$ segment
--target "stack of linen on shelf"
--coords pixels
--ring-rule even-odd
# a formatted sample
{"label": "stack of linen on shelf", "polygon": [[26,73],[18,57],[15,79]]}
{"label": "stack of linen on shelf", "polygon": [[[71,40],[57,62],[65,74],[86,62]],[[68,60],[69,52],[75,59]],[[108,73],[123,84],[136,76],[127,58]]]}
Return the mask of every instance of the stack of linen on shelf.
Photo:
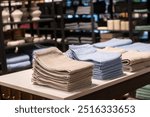
{"label": "stack of linen on shelf", "polygon": [[9,47],[13,46],[17,46],[21,45],[25,43],[25,40],[11,40],[7,42],[7,46]]}
{"label": "stack of linen on shelf", "polygon": [[116,47],[130,44],[132,43],[132,40],[130,39],[121,39],[117,38],[113,38],[105,42],[100,42],[93,44],[94,47],[99,48],[112,47]]}
{"label": "stack of linen on shelf", "polygon": [[[109,33],[104,33],[100,34],[100,39],[101,37],[100,42],[110,41],[109,40],[116,37],[120,38],[118,37],[122,37],[122,34],[120,33],[113,33],[107,32]],[[98,28],[99,30],[99,27]]]}
{"label": "stack of linen on shelf", "polygon": [[108,79],[115,78],[122,75],[123,73],[122,69],[122,65],[120,55],[119,53],[113,53],[107,52],[97,51],[97,49],[93,47],[94,46],[87,44],[83,44],[85,45],[69,45],[69,49],[66,53],[70,58],[82,61],[88,61],[94,63],[93,76],[94,79],[99,79],[103,80]]}
{"label": "stack of linen on shelf", "polygon": [[150,30],[150,25],[144,25],[140,26],[135,26],[135,30],[145,30],[143,31],[147,30]]}
{"label": "stack of linen on shelf", "polygon": [[93,42],[93,41],[92,37],[81,37],[80,40],[81,40],[81,44],[92,44]]}
{"label": "stack of linen on shelf", "polygon": [[72,91],[81,88],[86,87],[91,85],[92,81],[92,74],[93,64],[88,62],[84,62],[73,60],[69,58],[55,47],[50,47],[52,48],[43,49],[42,51],[38,51],[34,53],[35,55],[33,66],[33,73],[32,82],[35,84],[39,85],[48,86],[52,88],[58,89],[66,91]]}
{"label": "stack of linen on shelf", "polygon": [[65,26],[66,29],[71,29],[69,30],[74,29],[78,29],[79,27],[77,22],[74,22],[70,23],[66,23]]}
{"label": "stack of linen on shelf", "polygon": [[[84,29],[82,30],[86,29],[84,30],[92,29],[92,24],[91,22],[80,22],[79,25],[79,29]],[[96,28],[98,27],[97,23],[95,23],[93,24],[95,29]]]}
{"label": "stack of linen on shelf", "polygon": [[67,37],[66,40],[68,44],[79,44],[80,42],[79,37]]}
{"label": "stack of linen on shelf", "polygon": [[78,5],[76,14],[81,15],[86,14],[90,14],[91,12],[91,7],[89,6],[84,7],[86,6],[79,6]]}
{"label": "stack of linen on shelf", "polygon": [[23,69],[31,67],[31,64],[29,55],[25,54],[8,54],[6,59],[7,67],[8,71],[14,71],[19,69]]}
{"label": "stack of linen on shelf", "polygon": [[146,100],[150,100],[150,85],[147,85],[143,87],[136,90],[136,97],[137,99]]}

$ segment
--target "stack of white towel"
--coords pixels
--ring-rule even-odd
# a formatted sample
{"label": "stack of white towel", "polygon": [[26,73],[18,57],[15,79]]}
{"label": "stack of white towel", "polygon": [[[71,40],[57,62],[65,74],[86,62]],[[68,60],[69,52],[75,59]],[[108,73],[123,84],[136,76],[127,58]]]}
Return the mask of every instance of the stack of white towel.
{"label": "stack of white towel", "polygon": [[81,88],[85,87],[90,86],[92,82],[91,80],[92,76],[92,72],[93,64],[86,62],[84,62],[73,60],[69,58],[56,48],[55,47],[51,47],[51,48],[44,49],[40,51],[35,52],[34,54],[35,56],[33,66],[33,73],[32,82],[35,84],[46,86],[48,86],[52,88],[58,89],[66,91],[72,91]]}

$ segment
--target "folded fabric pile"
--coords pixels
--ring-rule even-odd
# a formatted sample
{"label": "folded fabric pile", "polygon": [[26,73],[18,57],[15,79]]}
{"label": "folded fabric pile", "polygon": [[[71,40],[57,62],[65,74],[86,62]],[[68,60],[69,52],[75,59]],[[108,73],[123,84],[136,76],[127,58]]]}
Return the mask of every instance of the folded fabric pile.
{"label": "folded fabric pile", "polygon": [[78,23],[74,22],[75,23],[66,23],[65,26],[66,29],[78,29],[79,28]]}
{"label": "folded fabric pile", "polygon": [[[80,22],[79,24],[79,28],[82,29],[92,29],[92,23],[90,22]],[[94,28],[97,28],[98,27],[97,23],[94,23]]]}
{"label": "folded fabric pile", "polygon": [[99,49],[99,51],[115,52],[118,52],[122,54],[121,58],[122,58],[123,69],[126,71],[132,72],[135,71],[143,69],[147,67],[150,67],[150,52],[141,52],[137,51],[129,50],[128,51],[122,48],[114,47],[107,47],[103,49]]}
{"label": "folded fabric pile", "polygon": [[143,51],[147,52],[145,51],[150,52],[150,44],[149,43],[145,43],[138,42],[131,44],[118,47],[121,48],[127,51],[133,50],[138,51],[144,52]]}
{"label": "folded fabric pile", "polygon": [[91,80],[92,76],[92,72],[93,64],[88,62],[84,62],[73,60],[69,58],[56,48],[54,47],[50,47],[52,48],[43,49],[42,51],[38,51],[34,53],[35,55],[35,57],[33,65],[33,74],[32,81],[34,84],[46,86],[53,88],[62,90],[67,91],[72,91],[81,88],[85,87],[90,86],[92,82]]}
{"label": "folded fabric pile", "polygon": [[69,44],[80,44],[80,41],[78,37],[67,37],[66,40],[68,43]]}
{"label": "folded fabric pile", "polygon": [[136,90],[136,97],[137,99],[146,100],[150,100],[150,85],[147,85],[143,87]]}
{"label": "folded fabric pile", "polygon": [[135,26],[135,30],[150,30],[150,25],[143,25],[141,26]]}
{"label": "folded fabric pile", "polygon": [[143,69],[149,67],[150,67],[150,52],[144,52],[132,51],[128,51],[122,54],[122,58],[123,66],[124,70],[131,71],[131,72]]}
{"label": "folded fabric pile", "polygon": [[90,14],[91,12],[91,7],[89,6],[84,7],[86,6],[78,6],[76,14],[80,15],[85,14]]}
{"label": "folded fabric pile", "polygon": [[81,40],[81,44],[92,44],[93,42],[93,41],[92,37],[81,37],[80,40]]}
{"label": "folded fabric pile", "polygon": [[70,58],[82,61],[88,61],[94,63],[93,76],[94,79],[98,79],[103,80],[108,79],[115,78],[122,75],[123,74],[122,69],[122,65],[120,55],[119,53],[115,53],[105,52],[97,51],[97,49],[93,47],[94,46],[87,44],[83,44],[85,45],[69,45],[69,49],[66,53]]}
{"label": "folded fabric pile", "polygon": [[132,40],[130,39],[124,39],[112,38],[112,39],[105,42],[100,42],[93,44],[93,46],[99,48],[112,47],[116,47],[130,44],[132,43]]}
{"label": "folded fabric pile", "polygon": [[14,46],[18,46],[24,44],[25,42],[25,40],[14,40],[12,41],[8,41],[7,44],[8,47]]}
{"label": "folded fabric pile", "polygon": [[8,72],[9,71],[14,71],[19,69],[23,69],[31,67],[31,64],[29,55],[25,54],[8,54],[7,57],[6,61],[7,65]]}

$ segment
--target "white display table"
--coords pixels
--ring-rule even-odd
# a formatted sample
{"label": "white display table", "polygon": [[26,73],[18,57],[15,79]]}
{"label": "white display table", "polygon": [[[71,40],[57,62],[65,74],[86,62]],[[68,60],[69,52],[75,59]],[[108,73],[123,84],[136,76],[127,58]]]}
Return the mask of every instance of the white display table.
{"label": "white display table", "polygon": [[97,80],[93,79],[92,82],[93,82],[91,87],[86,88],[78,90],[71,92],[67,92],[54,89],[47,87],[35,85],[33,85],[31,81],[32,73],[33,72],[32,69],[18,72],[0,76],[0,86],[4,86],[7,87],[21,91],[36,95],[49,99],[59,99],[63,100],[81,99],[112,99],[116,97],[114,96],[118,96],[126,93],[136,89],[140,87],[150,83],[150,68],[148,68],[137,72],[131,73],[126,72],[125,71],[124,76],[117,78],[109,80]]}

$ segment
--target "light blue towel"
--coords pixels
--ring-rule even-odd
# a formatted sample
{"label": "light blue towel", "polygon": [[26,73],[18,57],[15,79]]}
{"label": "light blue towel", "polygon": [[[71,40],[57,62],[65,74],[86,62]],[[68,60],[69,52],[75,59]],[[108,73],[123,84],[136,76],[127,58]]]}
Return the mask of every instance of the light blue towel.
{"label": "light blue towel", "polygon": [[138,42],[128,45],[118,47],[124,49],[128,51],[130,50],[141,51],[145,52],[143,51],[147,52],[145,51],[150,51],[150,44]]}
{"label": "light blue towel", "polygon": [[69,49],[72,51],[74,51],[74,52],[82,55],[94,53],[97,51],[96,48],[95,48],[91,45],[84,44],[88,46],[83,47],[82,45],[80,49],[79,44],[78,47],[75,48],[75,44],[73,47],[73,45],[68,47],[70,48]]}
{"label": "light blue towel", "polygon": [[91,61],[100,63],[102,65],[107,64],[107,62],[110,62],[110,64],[112,60],[113,61],[116,59],[120,58],[121,55],[118,53],[103,52],[99,52],[99,51],[93,53],[87,54],[79,54],[81,53],[80,51],[78,55],[78,51],[74,50],[73,53],[73,54],[78,60],[87,61]]}
{"label": "light blue towel", "polygon": [[119,53],[104,52],[98,51],[91,45],[87,44],[84,45],[77,45],[79,46],[73,45],[69,46],[69,50],[66,52],[68,56],[74,59],[84,61],[88,61],[94,63],[93,74],[93,78],[98,79],[108,79],[112,78],[117,77],[123,74],[122,68],[122,64],[120,56],[122,55]]}
{"label": "light blue towel", "polygon": [[113,38],[110,40],[105,42],[101,42],[93,44],[94,47],[99,48],[112,47],[116,47],[130,44],[132,43],[132,40],[130,39],[121,39]]}
{"label": "light blue towel", "polygon": [[[110,61],[103,63],[94,62],[95,65],[95,69],[97,67],[102,70],[103,70],[115,67],[116,66],[121,65],[122,66],[121,58],[118,58],[118,59]],[[112,63],[113,63],[113,64],[112,65]]]}
{"label": "light blue towel", "polygon": [[123,71],[122,70],[118,70],[116,71],[115,71],[111,73],[105,75],[93,74],[93,78],[96,79],[101,80],[105,80],[109,79],[118,78],[118,77],[123,75]]}
{"label": "light blue towel", "polygon": [[25,54],[8,54],[7,57],[6,61],[8,65],[9,64],[13,64],[25,61],[29,61],[30,59],[29,55]]}
{"label": "light blue towel", "polygon": [[118,64],[118,65],[110,67],[106,69],[99,69],[98,67],[94,67],[94,72],[98,72],[104,74],[105,74],[116,71],[122,69],[122,64]]}
{"label": "light blue towel", "polygon": [[25,62],[21,62],[12,64],[7,64],[7,67],[8,71],[12,71],[24,68],[24,69],[27,68],[31,67],[31,62],[29,61],[23,61]]}

